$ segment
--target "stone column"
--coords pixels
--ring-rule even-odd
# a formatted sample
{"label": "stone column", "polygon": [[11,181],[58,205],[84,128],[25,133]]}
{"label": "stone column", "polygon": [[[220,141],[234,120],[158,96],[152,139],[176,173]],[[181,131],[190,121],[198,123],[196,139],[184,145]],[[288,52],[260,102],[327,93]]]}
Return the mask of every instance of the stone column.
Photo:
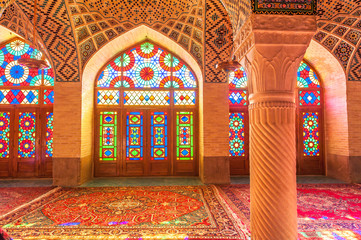
{"label": "stone column", "polygon": [[247,55],[251,67],[250,98],[250,164],[251,186],[251,226],[252,240],[297,240],[297,204],[296,171],[295,114],[295,90],[297,75],[297,70],[316,28],[316,18],[312,16],[257,15],[252,15],[252,26],[255,45]]}

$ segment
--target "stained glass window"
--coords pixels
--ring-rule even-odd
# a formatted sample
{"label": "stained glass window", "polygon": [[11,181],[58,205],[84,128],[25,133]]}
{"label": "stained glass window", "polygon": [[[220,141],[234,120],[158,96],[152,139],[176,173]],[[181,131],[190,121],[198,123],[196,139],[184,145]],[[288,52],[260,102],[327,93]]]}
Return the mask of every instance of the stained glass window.
{"label": "stained glass window", "polygon": [[127,51],[108,64],[102,71],[97,80],[97,87],[118,88],[118,87],[133,88],[168,88],[172,87],[177,88],[196,88],[197,86],[195,75],[191,70],[184,62],[165,50],[149,42],[146,42]]}
{"label": "stained glass window", "polygon": [[100,105],[119,105],[120,91],[118,90],[98,90],[97,99],[97,103]]}
{"label": "stained glass window", "polygon": [[44,90],[44,104],[53,104],[54,102],[54,90],[50,89],[46,90]]}
{"label": "stained glass window", "polygon": [[143,160],[143,127],[143,113],[141,112],[128,112],[126,116],[126,160]]}
{"label": "stained glass window", "polygon": [[301,64],[298,70],[297,75],[297,86],[300,88],[320,88],[320,84],[317,76],[315,72],[310,67],[307,63],[303,62],[301,62]]}
{"label": "stained glass window", "polygon": [[303,134],[304,156],[319,156],[320,153],[319,148],[319,113],[317,112],[303,112]]}
{"label": "stained glass window", "polygon": [[321,104],[321,92],[319,91],[299,91],[299,102],[300,106],[320,106]]}
{"label": "stained glass window", "polygon": [[99,130],[100,136],[100,143],[99,160],[102,161],[115,161],[117,158],[117,112],[100,112],[100,132]]}
{"label": "stained glass window", "polygon": [[10,112],[0,112],[0,158],[9,158],[9,152],[10,126]]}
{"label": "stained glass window", "polygon": [[229,75],[229,88],[247,88],[247,76],[245,71],[243,67],[241,67],[235,71],[231,71]]}
{"label": "stained glass window", "polygon": [[39,91],[37,90],[30,90],[10,89],[0,89],[0,104],[38,104],[38,99]]}
{"label": "stained glass window", "polygon": [[196,103],[196,92],[194,91],[174,91],[174,104],[177,105],[195,105]]}
{"label": "stained glass window", "polygon": [[244,123],[245,119],[245,113],[241,112],[243,113],[230,113],[229,116],[229,155],[233,157],[240,156],[245,156],[245,127]]}
{"label": "stained glass window", "polygon": [[53,155],[53,113],[51,112],[47,112],[46,115],[46,121],[47,119],[46,128],[46,157],[52,157]]}
{"label": "stained glass window", "polygon": [[30,158],[35,157],[35,148],[36,126],[36,117],[35,113],[29,112],[20,112],[19,115],[19,138],[18,157],[25,158]]}
{"label": "stained glass window", "polygon": [[246,106],[248,104],[247,99],[247,91],[245,90],[230,90],[229,93],[229,104],[232,106]]}
{"label": "stained glass window", "polygon": [[123,97],[124,101],[124,105],[161,105],[165,106],[170,104],[170,92],[168,91],[124,91],[124,95]]}
{"label": "stained glass window", "polygon": [[193,116],[193,112],[177,112],[176,118],[177,146],[176,157],[177,155],[177,160],[193,160],[194,154],[194,138],[193,133],[194,129]]}
{"label": "stained glass window", "polygon": [[52,69],[46,69],[43,74],[42,70],[38,70],[30,69],[24,66],[18,64],[17,60],[21,58],[30,58],[41,59],[42,53],[36,49],[25,43],[20,40],[15,40],[3,46],[0,50],[0,86],[38,86],[42,85],[42,76],[44,73],[44,82],[46,86],[53,86],[54,82],[54,74]]}
{"label": "stained glass window", "polygon": [[168,152],[168,138],[167,113],[165,112],[152,112],[151,117],[151,160],[167,160]]}

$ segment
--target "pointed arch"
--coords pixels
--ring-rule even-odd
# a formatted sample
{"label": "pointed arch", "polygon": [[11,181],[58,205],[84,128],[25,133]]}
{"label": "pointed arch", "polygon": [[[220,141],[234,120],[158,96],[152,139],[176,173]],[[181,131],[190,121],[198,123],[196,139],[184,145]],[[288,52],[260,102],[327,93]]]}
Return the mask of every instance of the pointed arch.
{"label": "pointed arch", "polygon": [[150,41],[164,46],[178,57],[188,64],[192,69],[198,81],[198,89],[199,109],[202,110],[203,88],[203,72],[201,67],[193,56],[176,42],[159,32],[144,25],[142,25],[125,33],[115,38],[104,46],[92,56],[84,67],[82,75],[82,112],[81,137],[82,141],[81,156],[83,156],[82,164],[89,166],[87,171],[91,171],[92,159],[84,156],[92,156],[93,146],[93,134],[94,94],[94,88],[97,77],[104,64],[109,62],[118,55],[136,44],[139,44],[146,41]]}
{"label": "pointed arch", "polygon": [[348,169],[344,166],[349,166],[347,158],[339,156],[349,156],[349,135],[347,104],[347,84],[345,72],[339,62],[325,47],[313,40],[312,40],[307,50],[304,59],[313,66],[323,81],[322,84],[324,91],[324,101],[325,136],[325,147],[326,175],[348,181],[349,176]]}

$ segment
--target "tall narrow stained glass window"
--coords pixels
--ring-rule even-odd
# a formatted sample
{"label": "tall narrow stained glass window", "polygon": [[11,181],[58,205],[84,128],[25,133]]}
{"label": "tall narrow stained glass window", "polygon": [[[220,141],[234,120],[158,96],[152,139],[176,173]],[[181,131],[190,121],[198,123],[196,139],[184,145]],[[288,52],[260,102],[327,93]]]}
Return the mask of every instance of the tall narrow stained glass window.
{"label": "tall narrow stained glass window", "polygon": [[322,89],[317,75],[313,69],[305,62],[302,62],[298,70],[297,77],[297,84],[298,104],[299,108],[298,113],[301,120],[300,132],[302,132],[302,138],[303,139],[299,138],[300,145],[303,148],[298,150],[303,157],[319,157],[321,154],[321,150],[322,150],[320,125],[322,125],[321,117],[322,109]]}
{"label": "tall narrow stained glass window", "polygon": [[100,129],[99,131],[100,135],[100,139],[99,144],[100,142],[100,147],[99,158],[103,161],[113,161],[117,159],[117,112],[100,112]]}
{"label": "tall narrow stained glass window", "polygon": [[127,160],[143,160],[143,144],[144,144],[143,140],[144,136],[143,123],[143,113],[141,112],[129,112],[127,113],[126,124],[126,156]]}
{"label": "tall narrow stained glass window", "polygon": [[35,148],[36,130],[35,132],[36,126],[36,113],[30,112],[20,112],[19,115],[19,146],[18,151],[19,157],[26,158],[30,158],[35,157]]}
{"label": "tall narrow stained glass window", "polygon": [[151,115],[151,160],[166,160],[168,156],[168,130],[167,113],[165,112],[152,112]]}
{"label": "tall narrow stained glass window", "polygon": [[[230,108],[229,119],[229,157],[245,157],[247,148],[245,143],[246,143],[245,121],[248,114],[248,110],[247,81],[247,77],[244,69],[242,67],[238,69],[229,73],[229,104]],[[231,170],[233,168],[231,160]]]}
{"label": "tall narrow stained glass window", "polygon": [[10,112],[0,112],[0,138],[1,136],[0,143],[0,158],[9,158],[9,154],[10,136]]}
{"label": "tall narrow stained glass window", "polygon": [[52,157],[53,155],[53,113],[51,112],[47,112],[46,115],[47,122],[46,127],[46,157]]}
{"label": "tall narrow stained glass window", "polygon": [[194,143],[193,130],[194,132],[193,113],[191,112],[177,112],[176,120],[177,128],[177,160],[193,160],[194,154]]}

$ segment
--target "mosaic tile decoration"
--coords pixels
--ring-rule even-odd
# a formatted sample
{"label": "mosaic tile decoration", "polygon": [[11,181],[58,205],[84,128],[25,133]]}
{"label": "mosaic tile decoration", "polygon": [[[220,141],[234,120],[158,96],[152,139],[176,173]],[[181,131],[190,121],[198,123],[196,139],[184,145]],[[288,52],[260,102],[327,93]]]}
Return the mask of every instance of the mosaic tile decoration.
{"label": "mosaic tile decoration", "polygon": [[206,16],[205,49],[205,75],[206,77],[205,82],[212,83],[228,83],[225,73],[218,68],[214,67],[222,62],[230,60],[231,52],[233,44],[232,33],[232,27],[226,11],[219,0],[208,0],[206,8]]}
{"label": "mosaic tile decoration", "polygon": [[[78,63],[78,56],[73,31],[66,7],[65,0],[39,0],[38,5],[38,22],[37,29],[42,38],[51,57],[56,74],[56,81],[61,82],[80,82]],[[30,0],[16,1],[16,3],[25,14],[31,19],[33,18],[33,7],[34,1]]]}
{"label": "mosaic tile decoration", "polygon": [[250,15],[252,11],[252,6],[250,1],[236,0],[221,0],[224,5],[227,11],[235,33],[237,29],[239,29]]}
{"label": "mosaic tile decoration", "polygon": [[316,9],[317,1],[315,0],[252,0],[253,10],[253,12],[258,13],[264,14],[265,13],[271,13],[276,14],[274,13],[283,14],[290,14],[311,15],[315,15],[316,13]]}
{"label": "mosaic tile decoration", "polygon": [[356,52],[350,64],[350,68],[348,74],[348,81],[361,81],[361,48],[359,47]]}
{"label": "mosaic tile decoration", "polygon": [[347,66],[350,59],[352,53],[354,49],[354,47],[353,47],[349,44],[344,41],[342,41],[335,49],[333,52],[334,54],[338,59],[341,63],[345,70],[347,69]]}
{"label": "mosaic tile decoration", "polygon": [[349,13],[359,6],[360,3],[356,1],[352,0],[341,0],[343,1],[337,0],[328,0],[326,1],[318,1],[317,8],[317,14],[319,19],[330,19],[334,17],[336,15],[340,13]]}
{"label": "mosaic tile decoration", "polygon": [[[111,40],[120,35],[142,24],[144,24],[166,35],[178,43],[193,56],[202,67],[203,65],[203,57],[204,5],[203,0],[181,0],[172,2],[171,4],[164,0],[160,1],[146,0],[140,2],[133,0],[125,1],[121,8],[115,6],[119,3],[113,2],[101,2],[93,0],[86,0],[83,2],[68,1],[72,16],[72,20],[76,28],[75,32],[78,42],[82,68],[83,68],[88,60],[103,46]],[[147,12],[140,10],[146,6]]]}

